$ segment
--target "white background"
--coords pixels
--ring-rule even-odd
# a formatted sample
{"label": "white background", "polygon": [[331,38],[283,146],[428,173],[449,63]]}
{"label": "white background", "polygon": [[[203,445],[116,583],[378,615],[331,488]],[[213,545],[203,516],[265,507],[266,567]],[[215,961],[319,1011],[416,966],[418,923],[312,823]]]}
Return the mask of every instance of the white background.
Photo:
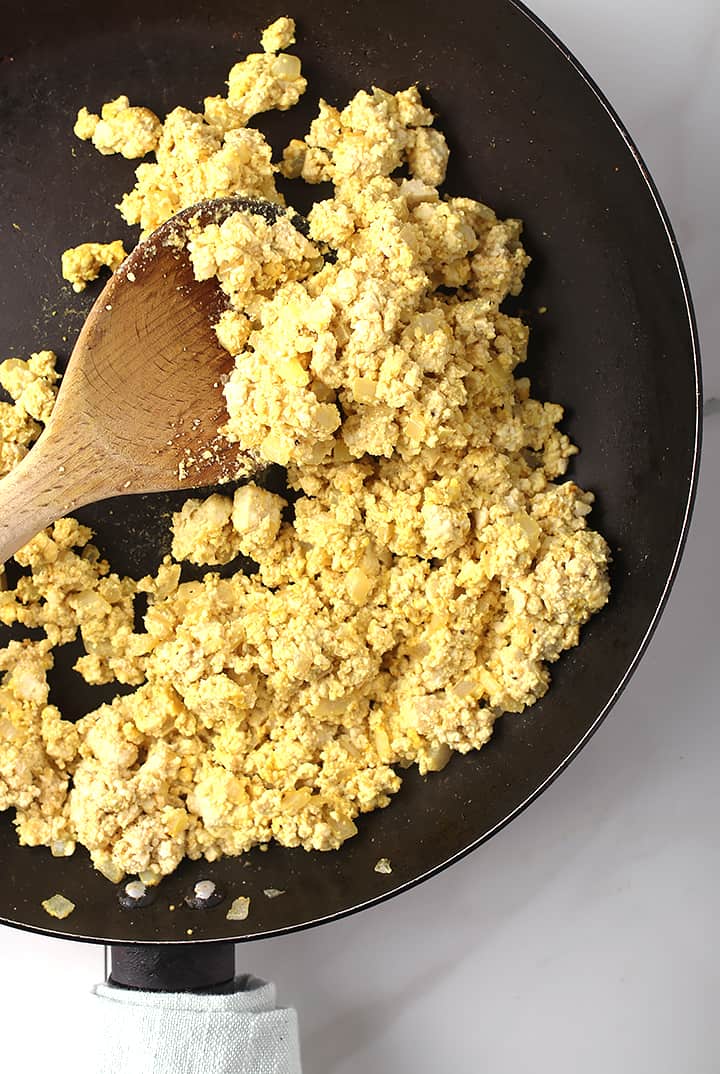
{"label": "white background", "polygon": [[[573,765],[535,805],[495,839],[462,863],[399,900],[309,933],[242,947],[243,968],[277,982],[282,1001],[300,1010],[305,1074],[355,1074],[392,1071],[515,1074],[715,1074],[720,1068],[720,1031],[717,1014],[720,958],[717,768],[720,755],[718,624],[720,573],[717,568],[720,406],[709,402],[699,501],[680,576],[650,650],[613,714]],[[653,173],[677,230],[692,283],[703,340],[706,399],[720,396],[718,261],[720,13],[715,0],[535,0],[535,8],[593,74],[627,123]],[[102,950],[0,929],[3,1070],[78,1072],[88,988],[102,976]]]}

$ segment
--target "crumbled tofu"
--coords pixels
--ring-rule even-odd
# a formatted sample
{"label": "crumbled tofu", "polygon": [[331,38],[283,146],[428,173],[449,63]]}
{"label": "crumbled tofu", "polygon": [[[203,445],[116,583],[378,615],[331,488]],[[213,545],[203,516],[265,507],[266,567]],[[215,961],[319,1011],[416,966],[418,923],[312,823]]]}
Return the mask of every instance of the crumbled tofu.
{"label": "crumbled tofu", "polygon": [[231,521],[233,503],[230,498],[216,493],[203,501],[192,499],[187,500],[180,511],[173,515],[172,529],[173,533],[172,555],[177,560],[187,560],[199,565],[212,565],[229,563],[240,552],[240,540]]}
{"label": "crumbled tofu", "polygon": [[[120,202],[120,212],[128,224],[141,224],[144,237],[179,210],[200,200],[238,194],[258,197],[282,204],[283,199],[276,190],[271,148],[262,134],[246,125],[253,116],[271,109],[285,110],[295,105],[307,87],[299,59],[292,54],[264,52],[249,55],[229,71],[227,96],[207,96],[201,114],[182,107],[174,108],[158,128],[153,127],[155,161],[141,163],[136,170],[136,185]],[[90,131],[93,117],[82,115],[77,121],[81,131]],[[100,122],[91,136],[97,139]]]}
{"label": "crumbled tofu", "polygon": [[190,228],[188,248],[196,278],[201,281],[217,276],[225,293],[240,313],[252,316],[276,290],[280,282],[305,278],[322,264],[322,257],[314,244],[303,236],[293,224],[290,216],[283,212],[272,225],[260,214],[244,211],[233,213],[220,224],[211,223],[201,227]]}
{"label": "crumbled tofu", "polygon": [[56,398],[59,375],[56,370],[56,356],[52,351],[44,350],[31,355],[29,359],[10,358],[0,363],[0,385],[12,398],[18,411],[45,425],[49,418]]}
{"label": "crumbled tofu", "polygon": [[288,17],[280,17],[267,27],[261,35],[261,43],[264,53],[277,53],[295,43],[295,23],[293,19]]}
{"label": "crumbled tofu", "polygon": [[76,136],[82,140],[91,140],[93,135],[100,120],[100,116],[90,112],[84,105],[79,111],[77,117],[76,122],[73,129]]}
{"label": "crumbled tofu", "polygon": [[388,858],[380,858],[376,863],[374,867],[374,872],[381,874],[392,874],[392,869],[391,864]]}
{"label": "crumbled tofu", "polygon": [[240,548],[243,553],[250,556],[257,552],[265,551],[273,544],[280,529],[282,510],[286,502],[279,496],[262,489],[252,482],[237,490],[234,495],[232,511],[232,524],[240,540]]}
{"label": "crumbled tofu", "polygon": [[41,428],[23,409],[6,402],[0,400],[0,478],[6,476],[26,455],[30,447],[40,434]]}
{"label": "crumbled tofu", "polygon": [[205,117],[181,107],[173,109],[164,122],[154,162],[143,162],[136,170],[137,181],[134,189],[121,199],[119,210],[128,224],[141,224],[143,238],[181,209],[205,198],[217,198],[239,193],[277,202],[281,199],[276,190],[270,147],[259,131],[244,126],[248,119],[226,101],[209,109],[207,100]]}
{"label": "crumbled tofu", "polygon": [[40,434],[42,425],[47,423],[55,401],[59,376],[56,370],[56,356],[52,351],[44,350],[31,355],[30,359],[10,358],[0,363],[0,386],[10,397],[12,402],[0,401],[0,478],[6,475],[24,458],[32,444]]}
{"label": "crumbled tofu", "polygon": [[[528,330],[500,308],[506,296],[519,294],[529,260],[522,246],[520,220],[499,218],[482,202],[440,192],[449,151],[416,86],[399,92],[361,91],[341,110],[322,102],[308,133],[284,150],[284,175],[335,186],[309,213],[309,235],[301,235],[289,210],[272,222],[244,211],[192,232],[189,250],[198,279],[217,277],[229,301],[215,332],[235,362],[224,389],[228,418],[219,433],[287,471],[287,500],[264,488],[260,477],[228,494],[188,499],[172,520],[172,551],[153,576],[136,581],[113,574],[85,527],[67,518],[36,537],[15,558],[24,573],[12,590],[0,591],[0,624],[37,629],[40,635],[0,648],[0,809],[15,808],[19,840],[67,854],[82,844],[101,873],[116,883],[128,874],[154,885],[187,857],[211,861],[271,843],[314,850],[334,850],[356,833],[359,815],[388,805],[408,764],[439,772],[453,755],[484,746],[500,713],[523,711],[549,689],[548,664],[579,641],[581,627],[608,600],[608,546],[587,524],[594,496],[562,478],[576,448],[559,429],[562,407],[532,399],[530,381],[516,371],[527,355]],[[306,88],[298,58],[283,52],[295,37],[292,19],[279,19],[263,35],[263,50],[231,69],[227,97],[206,97],[203,115],[176,107],[159,127],[121,96],[98,117],[82,109],[75,130],[105,151],[150,148],[156,160],[141,163],[120,212],[146,233],[182,208],[203,199],[241,192],[282,204],[269,144],[247,121],[266,108],[289,108]],[[0,475],[18,463],[50,414],[57,379],[51,354],[1,364],[0,381],[15,403],[0,403]],[[134,685],[71,724],[48,699],[54,648],[80,637],[85,652],[74,665],[87,682]],[[218,567],[241,554],[254,560],[254,573],[230,566],[184,582],[179,561]],[[227,916],[245,920],[250,900],[239,897]],[[135,595],[148,598],[141,625],[136,624]],[[380,858],[375,869],[389,874],[390,861]]]}
{"label": "crumbled tofu", "polygon": [[408,146],[407,153],[408,164],[412,177],[431,187],[437,187],[444,181],[449,155],[449,151],[444,136],[437,130],[425,128],[419,128],[414,133],[414,137]]}
{"label": "crumbled tofu", "polygon": [[64,279],[71,283],[75,292],[83,292],[87,283],[97,278],[104,267],[109,268],[111,272],[115,272],[125,259],[127,255],[121,240],[116,240],[110,243],[102,243],[90,242],[65,250],[62,255],[62,274]]}
{"label": "crumbled tofu", "polygon": [[308,85],[301,73],[301,62],[298,57],[287,53],[272,54],[259,53],[249,55],[230,70],[228,78],[228,102],[243,116],[246,123],[252,116],[273,109],[286,110],[296,104]]}
{"label": "crumbled tofu", "polygon": [[361,90],[341,111],[321,99],[319,112],[303,142],[294,139],[286,149],[281,170],[289,178],[301,177],[311,183],[327,181],[340,185],[352,180],[364,182],[378,176],[388,176],[403,163],[407,163],[413,175],[432,186],[438,186],[444,179],[448,153],[443,133],[429,127],[433,120],[432,113],[424,107],[417,87],[413,86],[394,95],[376,87],[369,93]]}
{"label": "crumbled tofu", "polygon": [[15,590],[0,592],[0,624],[42,629],[51,645],[61,645],[73,641],[80,631],[87,654],[79,658],[75,667],[89,683],[98,684],[114,681],[138,683],[143,681],[142,660],[144,640],[133,635],[134,612],[133,599],[137,584],[110,572],[108,565],[90,543],[91,531],[72,519],[64,519],[38,535],[15,555],[16,562],[30,572],[20,579]]}
{"label": "crumbled tofu", "polygon": [[156,150],[162,128],[161,122],[152,111],[144,107],[130,106],[127,96],[123,95],[102,105],[100,116],[91,113],[84,107],[79,111],[74,129],[76,136],[83,140],[91,140],[96,149],[105,156],[118,153],[129,159],[141,158]]}

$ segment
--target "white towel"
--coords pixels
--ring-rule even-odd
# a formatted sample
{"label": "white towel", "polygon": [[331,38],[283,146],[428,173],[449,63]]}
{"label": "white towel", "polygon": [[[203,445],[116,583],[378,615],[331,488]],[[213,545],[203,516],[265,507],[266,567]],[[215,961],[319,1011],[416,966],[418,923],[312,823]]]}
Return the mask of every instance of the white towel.
{"label": "white towel", "polygon": [[296,1012],[289,1008],[276,1009],[275,985],[247,976],[235,980],[234,989],[225,994],[140,992],[102,984],[94,987],[96,1026],[101,1053],[94,1068],[98,1074],[301,1074],[299,1044]]}

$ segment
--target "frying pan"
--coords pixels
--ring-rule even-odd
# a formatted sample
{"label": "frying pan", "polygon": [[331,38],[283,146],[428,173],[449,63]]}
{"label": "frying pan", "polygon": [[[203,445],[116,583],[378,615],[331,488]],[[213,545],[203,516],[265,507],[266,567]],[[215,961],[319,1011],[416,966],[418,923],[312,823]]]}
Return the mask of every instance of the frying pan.
{"label": "frying pan", "polygon": [[[116,945],[117,974],[132,983],[163,987],[189,987],[222,974],[230,942],[266,937],[328,921],[404,891],[482,843],[529,804],[566,766],[602,721],[632,673],[656,625],[678,565],[695,491],[700,437],[700,376],[697,340],[687,282],[667,216],[639,154],[606,100],[564,46],[515,0],[367,1],[344,9],[309,0],[291,3],[310,91],[291,112],[257,117],[276,149],[306,130],[320,95],[337,104],[372,83],[393,91],[418,81],[452,147],[446,190],[483,199],[501,215],[521,216],[532,263],[523,293],[511,308],[532,327],[528,369],[535,397],[562,402],[568,410],[563,428],[582,448],[570,476],[598,495],[592,521],[613,547],[612,600],[583,631],[582,643],[553,666],[550,693],[527,712],[499,720],[491,744],[425,779],[411,769],[389,808],[360,819],[358,835],[333,854],[270,847],[239,859],[183,863],[144,908],[123,909],[116,888],[93,870],[85,852],[54,860],[46,849],[18,848],[10,815],[0,816],[0,855],[6,880],[0,887],[0,921],[49,934]],[[0,198],[2,289],[0,352],[14,355],[49,346],[66,357],[96,291],[75,297],[58,277],[60,252],[84,240],[136,239],[111,206],[132,184],[133,162],[102,157],[71,135],[75,113],[82,103],[94,108],[123,92],[162,115],[177,104],[198,107],[204,95],[221,92],[230,64],[257,47],[258,31],[280,13],[262,0],[216,0],[204,10],[193,0],[144,0],[143,4],[103,5],[88,1],[17,0],[3,28],[0,70]],[[115,568],[138,576],[154,569],[168,549],[168,516],[186,497],[180,494],[120,499],[78,512]],[[52,696],[69,719],[110,698],[117,688],[88,688],[71,669],[79,651],[72,645],[61,651],[51,678]],[[200,879],[213,879],[225,901],[202,912],[183,902]],[[77,905],[62,924],[47,918],[40,901],[60,891]],[[225,920],[230,898],[250,895],[252,912],[244,923]],[[291,197],[301,212],[325,191],[291,185]],[[391,875],[373,872],[379,856],[392,859]],[[285,889],[283,898],[266,899],[265,888]]]}

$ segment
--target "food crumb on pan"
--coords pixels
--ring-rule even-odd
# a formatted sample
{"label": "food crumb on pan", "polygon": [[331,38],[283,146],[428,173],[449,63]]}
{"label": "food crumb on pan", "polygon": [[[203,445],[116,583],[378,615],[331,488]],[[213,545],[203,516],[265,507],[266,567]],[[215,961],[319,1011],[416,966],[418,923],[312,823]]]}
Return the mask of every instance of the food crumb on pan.
{"label": "food crumb on pan", "polygon": [[383,857],[377,861],[374,867],[374,872],[382,874],[388,874],[392,873],[392,867],[389,859]]}
{"label": "food crumb on pan", "polygon": [[76,908],[73,902],[61,894],[55,894],[54,896],[42,902],[42,906],[48,915],[57,919],[62,920],[68,917]]}
{"label": "food crumb on pan", "polygon": [[265,896],[269,899],[273,899],[282,895],[286,893],[285,889],[268,888],[263,891]]}
{"label": "food crumb on pan", "polygon": [[243,921],[247,919],[249,913],[250,901],[249,897],[240,896],[233,901],[226,915],[226,919],[230,921]]}

